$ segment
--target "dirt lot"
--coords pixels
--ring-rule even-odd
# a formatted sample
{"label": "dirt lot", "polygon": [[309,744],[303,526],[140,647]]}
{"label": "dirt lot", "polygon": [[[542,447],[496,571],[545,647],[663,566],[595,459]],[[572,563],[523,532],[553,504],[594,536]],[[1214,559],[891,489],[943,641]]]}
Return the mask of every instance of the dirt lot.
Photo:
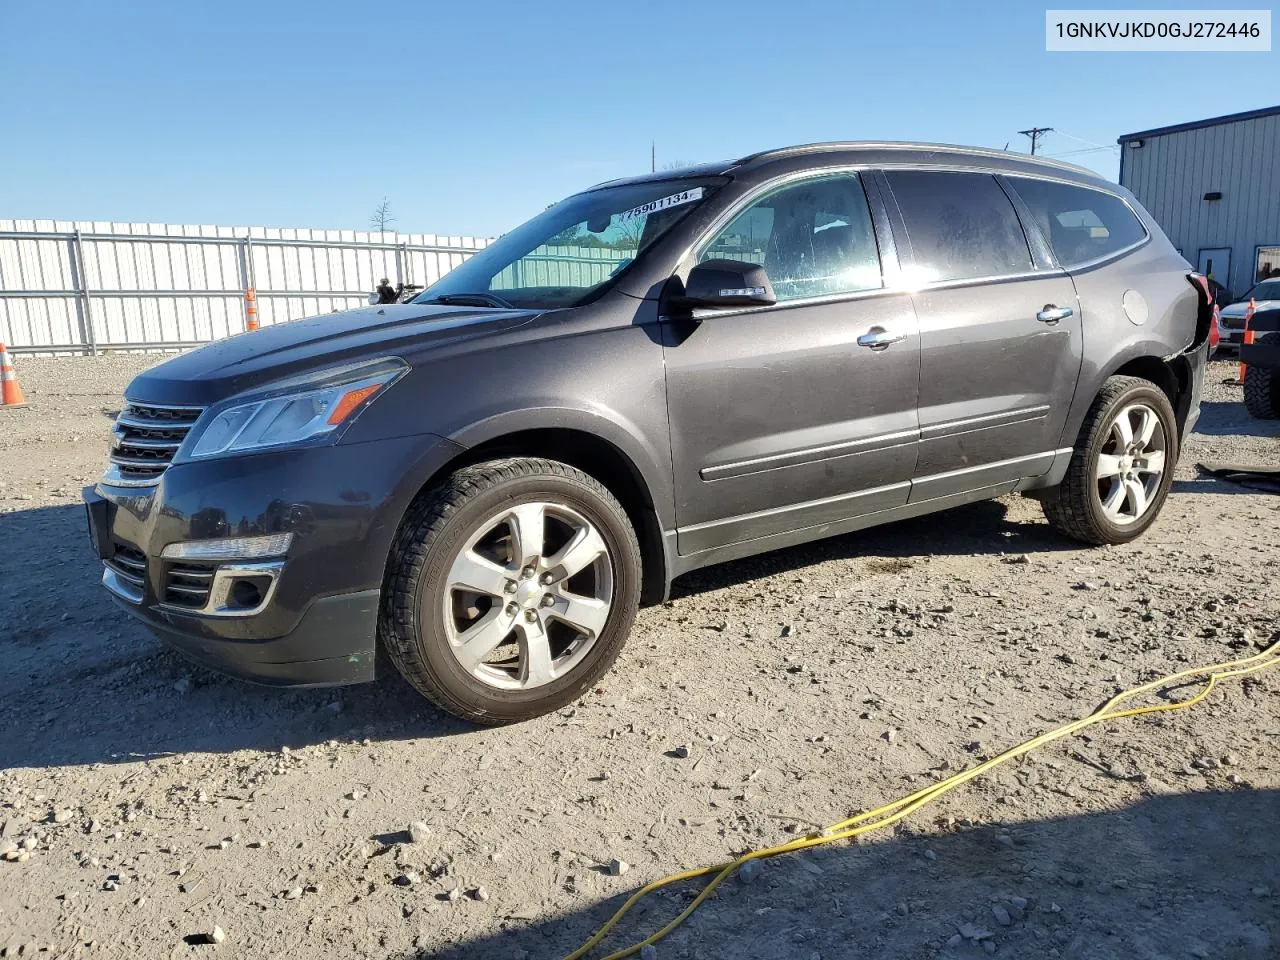
{"label": "dirt lot", "polygon": [[[87,544],[77,493],[102,470],[110,415],[126,382],[149,358],[18,360],[30,408],[0,414],[0,826],[16,860],[0,862],[0,957],[562,957],[639,885],[674,869],[709,863],[881,803],[1091,709],[1118,688],[1192,664],[1244,655],[1277,635],[1280,497],[1196,476],[1195,461],[1210,458],[1280,463],[1280,428],[1247,419],[1225,364],[1214,365],[1200,433],[1188,443],[1173,496],[1158,524],[1136,545],[1085,550],[1050,533],[1035,502],[1014,497],[705,571],[680,582],[674,601],[642,612],[634,636],[602,688],[574,708],[512,729],[473,730],[434,711],[393,675],[367,687],[291,692],[252,687],[189,668],[106,600]],[[659,958],[915,958],[919,957],[1264,958],[1280,953],[1280,671],[1230,683],[1192,712],[1120,724],[1056,744],[927,808],[894,834],[765,863],[754,882],[734,881],[657,950]],[[676,912],[688,891],[676,891],[639,918],[645,933]],[[410,822],[425,821],[430,834],[409,843]],[[603,868],[614,857],[632,865],[621,877]],[[198,943],[217,926],[226,936],[218,946]]]}

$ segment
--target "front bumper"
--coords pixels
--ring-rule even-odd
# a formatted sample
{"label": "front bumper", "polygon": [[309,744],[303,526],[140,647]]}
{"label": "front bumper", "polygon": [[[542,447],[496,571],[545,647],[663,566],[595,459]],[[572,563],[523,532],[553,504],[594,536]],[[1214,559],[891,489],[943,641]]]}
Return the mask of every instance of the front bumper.
{"label": "front bumper", "polygon": [[[406,509],[427,478],[461,449],[437,436],[419,436],[170,465],[153,488],[123,488],[100,485],[86,490],[91,540],[104,565],[104,583],[118,604],[152,630],[162,641],[202,665],[244,679],[278,685],[327,685],[374,680],[378,599],[392,538]],[[216,560],[201,566],[162,557],[165,546],[186,541],[258,537],[291,532],[287,555],[262,561]],[[233,568],[261,578],[266,599],[239,612],[189,599],[192,585],[211,584],[215,600],[220,576]],[[269,580],[258,566],[271,568]]]}
{"label": "front bumper", "polygon": [[121,606],[138,616],[162,642],[199,665],[236,678],[269,685],[292,686],[332,686],[370,681],[376,678],[376,625],[380,591],[370,590],[319,599],[312,603],[295,628],[283,637],[265,640],[236,639],[206,636],[177,620],[149,615],[116,598]]}

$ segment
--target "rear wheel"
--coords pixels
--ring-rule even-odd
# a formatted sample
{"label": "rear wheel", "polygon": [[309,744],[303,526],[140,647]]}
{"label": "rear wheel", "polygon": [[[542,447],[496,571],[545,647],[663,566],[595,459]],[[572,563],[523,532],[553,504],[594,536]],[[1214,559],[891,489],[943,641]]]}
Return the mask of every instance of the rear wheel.
{"label": "rear wheel", "polygon": [[590,476],[561,462],[526,458],[492,461],[461,469],[423,497],[400,528],[383,593],[380,636],[393,663],[416,689],[447,711],[482,724],[502,724],[531,718],[571,703],[600,678],[616,658],[630,630],[638,604],[641,576],[638,542],[624,510],[608,490]]}
{"label": "rear wheel", "polygon": [[[1244,401],[1247,409],[1252,416],[1259,419],[1280,419],[1280,378],[1275,370],[1260,368],[1256,366],[1247,366],[1243,387]],[[1280,342],[1280,335],[1269,334],[1258,339],[1258,343],[1269,342]]]}
{"label": "rear wheel", "polygon": [[1168,495],[1178,454],[1177,423],[1168,397],[1155,383],[1135,377],[1118,376],[1107,379],[1083,424],[1063,483],[1045,492],[1041,500],[1047,518],[1054,527],[1073,538],[1092,544],[1119,544],[1136,538],[1154,521]]}

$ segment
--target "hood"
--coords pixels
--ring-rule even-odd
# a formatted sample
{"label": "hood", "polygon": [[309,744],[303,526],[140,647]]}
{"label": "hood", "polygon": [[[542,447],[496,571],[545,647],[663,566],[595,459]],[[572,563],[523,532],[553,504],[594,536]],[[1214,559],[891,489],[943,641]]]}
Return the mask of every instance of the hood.
{"label": "hood", "polygon": [[[1230,317],[1243,317],[1248,309],[1248,300],[1236,302],[1220,309],[1220,315]],[[1255,303],[1255,311],[1280,309],[1280,300],[1260,300]]]}
{"label": "hood", "polygon": [[279,379],[305,374],[312,370],[386,356],[399,356],[412,363],[414,356],[429,348],[490,335],[526,324],[543,311],[482,309],[407,303],[383,305],[323,315],[276,325],[222,339],[167,361],[137,376],[125,391],[128,399],[159,404],[206,405]]}

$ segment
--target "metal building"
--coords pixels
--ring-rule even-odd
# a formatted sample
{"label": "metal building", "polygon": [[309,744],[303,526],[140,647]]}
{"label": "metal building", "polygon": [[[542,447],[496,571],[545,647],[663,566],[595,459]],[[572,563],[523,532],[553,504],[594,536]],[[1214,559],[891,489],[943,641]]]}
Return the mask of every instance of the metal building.
{"label": "metal building", "polygon": [[1259,278],[1280,274],[1280,106],[1125,134],[1117,139],[1121,147],[1120,180],[1150,212],[1185,258],[1239,299]]}

